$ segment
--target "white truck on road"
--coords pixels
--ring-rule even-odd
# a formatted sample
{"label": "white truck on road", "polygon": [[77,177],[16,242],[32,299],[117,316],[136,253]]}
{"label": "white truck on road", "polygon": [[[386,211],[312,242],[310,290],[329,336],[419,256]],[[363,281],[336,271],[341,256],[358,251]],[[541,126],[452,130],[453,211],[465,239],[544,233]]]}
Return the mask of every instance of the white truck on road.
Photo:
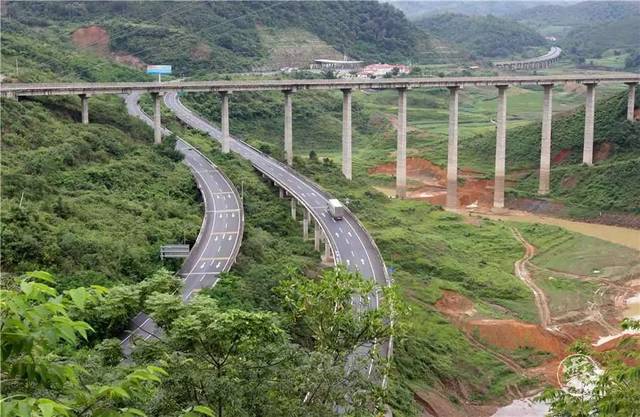
{"label": "white truck on road", "polygon": [[345,212],[345,209],[343,205],[339,200],[335,199],[329,199],[328,202],[327,210],[335,220],[342,220],[343,217]]}

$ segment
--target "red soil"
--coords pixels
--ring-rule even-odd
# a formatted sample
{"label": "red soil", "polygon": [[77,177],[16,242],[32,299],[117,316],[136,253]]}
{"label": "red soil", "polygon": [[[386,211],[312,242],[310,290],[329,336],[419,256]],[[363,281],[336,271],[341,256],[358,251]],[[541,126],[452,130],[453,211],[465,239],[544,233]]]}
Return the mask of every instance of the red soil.
{"label": "red soil", "polygon": [[553,156],[551,160],[552,164],[557,164],[561,163],[567,159],[570,155],[572,150],[568,149],[561,149],[557,154]]}
{"label": "red soil", "polygon": [[506,349],[513,350],[523,347],[531,347],[537,350],[551,353],[558,357],[564,357],[567,348],[567,344],[556,336],[535,324],[526,323],[510,319],[502,320],[483,319],[469,321],[464,324],[464,328],[474,335],[478,335],[481,340],[494,346]]}
{"label": "red soil", "polygon": [[[446,170],[425,159],[410,156],[407,160],[407,179],[414,181],[422,184],[409,189],[408,194],[409,198],[425,199],[434,204],[444,205],[446,201]],[[462,169],[459,176],[464,179],[464,184],[458,185],[458,197],[460,206],[466,206],[477,202],[480,207],[491,207],[493,199],[493,180],[477,178],[477,172],[469,169]],[[395,175],[396,163],[388,163],[368,169],[369,174],[376,174]]]}
{"label": "red soil", "polygon": [[457,318],[468,316],[472,316],[476,311],[471,300],[464,296],[456,292],[447,290],[443,290],[443,295],[435,304],[436,309],[446,315]]}
{"label": "red soil", "polygon": [[604,142],[595,144],[593,159],[595,162],[604,160],[608,158],[614,149],[615,145],[610,142]]}
{"label": "red soil", "polygon": [[78,47],[84,49],[89,49],[101,55],[108,55],[109,51],[109,45],[110,39],[109,35],[105,29],[99,26],[95,26],[82,27],[73,32],[72,37],[72,42]]}
{"label": "red soil", "polygon": [[143,69],[146,65],[142,60],[132,55],[120,52],[110,52],[110,37],[107,31],[102,27],[95,25],[83,27],[76,30],[71,34],[72,42],[77,48],[90,50],[102,56],[109,57],[119,63],[140,69]]}

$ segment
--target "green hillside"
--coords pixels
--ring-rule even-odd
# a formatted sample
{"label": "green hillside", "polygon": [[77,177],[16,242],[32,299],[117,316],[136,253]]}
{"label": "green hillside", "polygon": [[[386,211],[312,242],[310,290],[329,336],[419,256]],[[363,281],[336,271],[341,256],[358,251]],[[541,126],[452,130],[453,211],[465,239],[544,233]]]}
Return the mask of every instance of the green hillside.
{"label": "green hillside", "polygon": [[621,20],[627,17],[640,15],[640,11],[636,3],[628,1],[584,1],[586,2],[573,3],[565,5],[557,4],[544,4],[516,12],[511,15],[513,18],[541,26],[553,25],[556,26],[577,26]]}
{"label": "green hillside", "polygon": [[168,147],[152,148],[152,136],[140,123],[128,118],[119,98],[91,99],[91,125],[79,125],[79,100],[74,98],[23,100],[19,102],[9,99],[2,101],[3,140],[2,179],[3,230],[2,267],[4,272],[21,272],[37,269],[46,269],[66,276],[65,286],[89,283],[112,285],[119,282],[138,281],[150,275],[160,265],[158,253],[160,244],[195,240],[200,224],[200,210],[195,187],[189,171],[174,158]]}
{"label": "green hillside", "polygon": [[416,25],[435,37],[445,41],[459,45],[475,55],[485,57],[505,57],[520,53],[529,47],[537,47],[545,45],[545,39],[533,30],[513,20],[490,16],[471,16],[450,13],[426,17],[415,21]]}
{"label": "green hillside", "polygon": [[604,52],[611,49],[616,49],[622,51],[638,51],[640,48],[640,37],[638,31],[640,24],[640,15],[623,18],[617,21],[602,23],[579,27],[570,31],[562,40],[560,44],[564,50],[571,54],[581,57],[587,58],[596,58],[601,57]]}
{"label": "green hillside", "polygon": [[[554,119],[552,123],[552,160],[562,154],[562,160],[552,165],[552,185],[550,197],[566,203],[571,208],[578,209],[584,215],[605,211],[640,213],[640,189],[637,185],[640,181],[640,124],[626,121],[627,93],[621,93],[597,102],[595,116],[594,148],[596,165],[590,168],[581,166],[584,125],[584,107]],[[516,171],[532,170],[517,186],[516,190],[525,195],[534,196],[537,189],[537,168],[539,164],[541,123],[535,123],[510,129],[507,133],[507,169]],[[495,135],[486,134],[461,142],[461,154],[470,160],[493,160],[495,149]],[[636,107],[640,102],[640,97],[636,96]]]}
{"label": "green hillside", "polygon": [[[9,3],[8,8],[9,23],[13,20],[56,35],[68,44],[74,31],[82,27],[95,26],[93,36],[103,36],[91,45],[105,55],[105,49],[114,54],[130,54],[147,64],[170,64],[174,66],[174,73],[188,75],[200,72],[246,71],[268,60],[268,49],[260,35],[259,28],[285,29],[298,28],[309,32],[339,51],[352,57],[369,61],[425,61],[432,55],[426,35],[409,22],[400,11],[389,5],[371,1],[363,2],[335,2],[75,2]],[[3,30],[10,33],[20,29],[10,25]],[[107,35],[100,33],[103,28]]]}

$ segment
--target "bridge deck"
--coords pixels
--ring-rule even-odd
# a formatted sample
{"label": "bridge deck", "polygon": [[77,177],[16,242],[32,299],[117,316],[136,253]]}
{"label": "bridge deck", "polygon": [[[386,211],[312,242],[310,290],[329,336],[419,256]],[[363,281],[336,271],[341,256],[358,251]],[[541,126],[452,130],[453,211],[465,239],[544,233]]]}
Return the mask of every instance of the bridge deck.
{"label": "bridge deck", "polygon": [[128,94],[134,92],[154,92],[158,93],[177,92],[257,91],[306,90],[376,89],[414,88],[466,86],[533,85],[572,83],[636,83],[640,81],[640,74],[628,73],[607,74],[536,76],[451,77],[433,78],[357,79],[272,80],[222,81],[184,81],[167,83],[149,82],[78,83],[12,84],[0,84],[0,96],[71,95],[90,94]]}

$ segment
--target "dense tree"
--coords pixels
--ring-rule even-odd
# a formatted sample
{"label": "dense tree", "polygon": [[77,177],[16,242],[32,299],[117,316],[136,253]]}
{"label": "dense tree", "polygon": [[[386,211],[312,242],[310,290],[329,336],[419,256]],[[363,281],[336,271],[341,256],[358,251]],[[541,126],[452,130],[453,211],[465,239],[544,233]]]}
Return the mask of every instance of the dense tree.
{"label": "dense tree", "polygon": [[2,416],[136,416],[144,415],[139,406],[166,374],[162,368],[150,365],[142,367],[103,368],[99,363],[100,352],[81,347],[93,329],[86,322],[76,318],[85,314],[89,304],[102,301],[109,294],[105,288],[94,286],[90,288],[73,288],[60,293],[49,285],[56,282],[50,274],[43,272],[31,272],[8,289],[1,290],[0,319],[2,383]]}
{"label": "dense tree", "polygon": [[[286,314],[280,317],[273,313],[257,311],[251,312],[233,308],[221,308],[214,299],[200,295],[185,306],[179,297],[156,294],[147,300],[146,309],[165,330],[168,338],[157,346],[155,355],[165,358],[169,374],[149,409],[155,415],[173,415],[180,409],[201,404],[213,409],[217,416],[325,416],[335,414],[339,409],[348,411],[348,415],[369,416],[381,409],[384,396],[381,387],[382,376],[385,371],[385,359],[378,356],[378,347],[391,333],[390,319],[392,312],[390,304],[395,295],[387,290],[380,292],[380,309],[372,310],[361,308],[353,301],[365,299],[375,291],[374,286],[357,275],[341,270],[327,270],[316,281],[297,274],[282,284],[278,292],[283,297]],[[373,348],[372,341],[380,342]]]}
{"label": "dense tree", "polygon": [[440,15],[426,17],[416,21],[416,25],[436,37],[448,42],[460,45],[471,53],[485,57],[503,57],[522,52],[528,47],[545,45],[545,39],[539,34],[533,30],[513,20],[490,16],[469,16],[458,14],[449,13]]}

